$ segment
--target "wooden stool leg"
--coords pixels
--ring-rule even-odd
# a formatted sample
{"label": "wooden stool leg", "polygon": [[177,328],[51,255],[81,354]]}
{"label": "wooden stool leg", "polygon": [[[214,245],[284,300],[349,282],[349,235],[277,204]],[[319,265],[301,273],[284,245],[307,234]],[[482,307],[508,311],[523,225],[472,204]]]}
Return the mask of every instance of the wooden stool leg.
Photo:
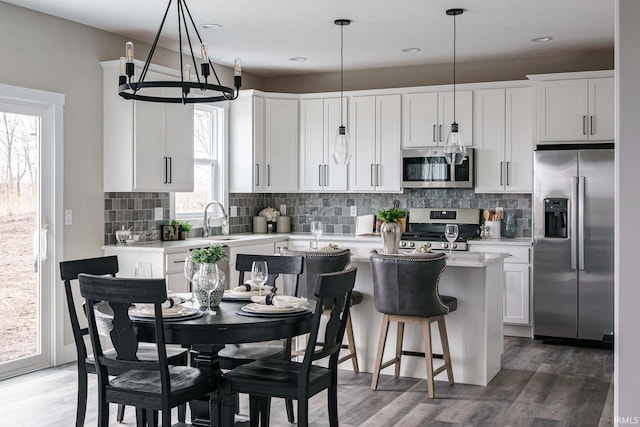
{"label": "wooden stool leg", "polygon": [[354,373],[359,373],[359,367],[357,357],[355,342],[352,323],[350,314],[347,319],[346,330],[348,343],[348,347],[350,355],[352,362]]}
{"label": "wooden stool leg", "polygon": [[380,334],[378,348],[372,381],[371,387],[372,391],[377,389],[377,385],[379,378],[385,346],[388,332],[389,324],[389,315],[385,314],[384,313],[383,317]]}
{"label": "wooden stool leg", "polygon": [[395,376],[395,378],[399,378],[401,363],[403,339],[405,322],[397,322],[397,330],[396,353]]}
{"label": "wooden stool leg", "polygon": [[431,338],[430,323],[430,319],[424,319],[422,322],[423,333],[425,345],[425,354],[427,375],[428,389],[428,394],[429,398],[434,398],[434,392],[433,359]]}
{"label": "wooden stool leg", "polygon": [[438,325],[442,348],[443,350],[443,358],[446,368],[449,385],[454,385],[454,380],[451,360],[449,347],[448,342],[448,338],[444,316],[441,316],[438,321]]}

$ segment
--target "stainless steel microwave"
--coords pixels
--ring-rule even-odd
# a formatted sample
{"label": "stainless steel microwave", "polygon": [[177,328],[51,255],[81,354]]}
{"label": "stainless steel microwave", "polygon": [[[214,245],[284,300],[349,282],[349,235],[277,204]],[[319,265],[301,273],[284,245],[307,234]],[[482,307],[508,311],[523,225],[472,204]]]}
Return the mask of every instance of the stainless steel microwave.
{"label": "stainless steel microwave", "polygon": [[444,154],[443,148],[437,147],[432,148],[416,149],[406,149],[402,150],[402,184],[403,188],[473,188],[474,184],[474,148],[468,148],[464,161],[459,165],[447,164]]}

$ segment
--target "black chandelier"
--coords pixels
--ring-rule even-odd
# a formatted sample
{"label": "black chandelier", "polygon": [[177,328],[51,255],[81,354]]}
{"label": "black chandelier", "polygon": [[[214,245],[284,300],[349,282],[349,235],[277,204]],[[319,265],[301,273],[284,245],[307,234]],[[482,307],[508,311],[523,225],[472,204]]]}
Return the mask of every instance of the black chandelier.
{"label": "black chandelier", "polygon": [[[178,23],[179,46],[181,77],[180,81],[145,81],[148,70],[173,0],[169,0],[165,13],[137,83],[133,81],[135,67],[134,62],[134,46],[132,42],[126,42],[126,57],[120,57],[120,71],[118,92],[121,97],[130,100],[170,103],[207,103],[237,99],[241,85],[241,66],[239,58],[235,59],[234,74],[234,89],[222,85],[208,54],[208,44],[202,40],[185,0],[176,0]],[[181,97],[147,95],[143,94],[145,88],[181,88]],[[194,53],[187,23],[190,23],[201,45],[201,60],[199,73]],[[196,77],[192,79],[191,65],[183,63],[183,52],[182,48],[183,30],[187,40]],[[198,90],[204,96],[189,97],[191,89]],[[215,78],[215,84],[207,82],[212,71]]]}

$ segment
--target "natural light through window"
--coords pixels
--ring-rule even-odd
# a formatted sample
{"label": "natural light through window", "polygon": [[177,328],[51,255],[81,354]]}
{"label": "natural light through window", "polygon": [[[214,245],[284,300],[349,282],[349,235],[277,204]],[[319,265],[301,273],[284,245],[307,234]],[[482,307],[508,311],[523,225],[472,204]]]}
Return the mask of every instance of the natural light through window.
{"label": "natural light through window", "polygon": [[222,167],[221,156],[224,134],[224,108],[209,106],[195,106],[194,111],[194,192],[175,192],[175,213],[177,218],[200,218],[207,203],[213,200],[218,200],[219,187],[218,183],[221,179]]}

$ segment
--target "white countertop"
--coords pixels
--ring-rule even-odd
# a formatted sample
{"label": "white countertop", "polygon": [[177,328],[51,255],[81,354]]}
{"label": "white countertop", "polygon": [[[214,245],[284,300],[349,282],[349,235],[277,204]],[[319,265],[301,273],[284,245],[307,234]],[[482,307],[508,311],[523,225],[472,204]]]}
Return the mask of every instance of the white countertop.
{"label": "white countertop", "polygon": [[[499,253],[464,252],[453,252],[453,258],[447,258],[447,267],[468,267],[481,268],[509,257],[509,254]],[[370,259],[369,254],[370,250],[357,248],[359,249],[352,249],[351,262],[358,262],[369,263]],[[380,252],[382,248],[375,248]],[[405,255],[412,256],[411,252]]]}

